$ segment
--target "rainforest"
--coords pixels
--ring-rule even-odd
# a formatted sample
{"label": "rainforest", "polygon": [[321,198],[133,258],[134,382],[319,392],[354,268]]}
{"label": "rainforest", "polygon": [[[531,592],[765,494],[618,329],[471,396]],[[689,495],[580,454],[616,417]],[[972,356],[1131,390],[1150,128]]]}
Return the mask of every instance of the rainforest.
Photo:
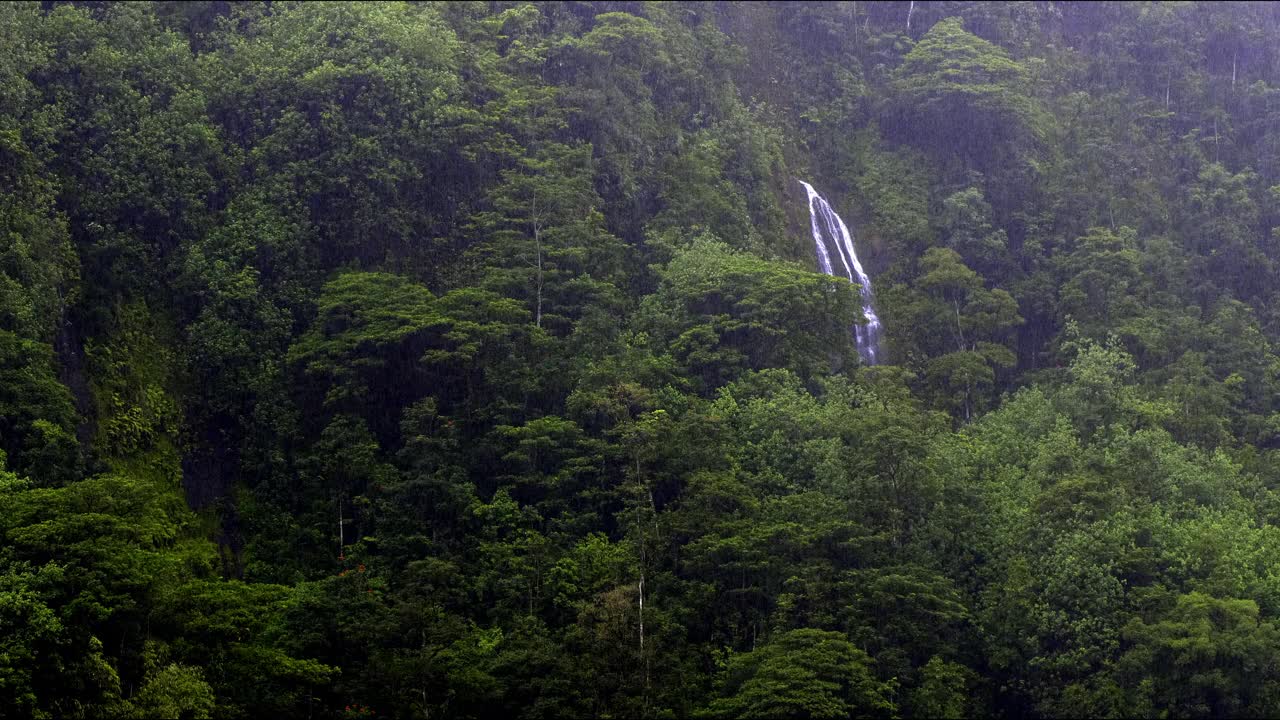
{"label": "rainforest", "polygon": [[1280,5],[1248,2],[211,2],[0,2],[0,718],[646,718],[1280,717]]}

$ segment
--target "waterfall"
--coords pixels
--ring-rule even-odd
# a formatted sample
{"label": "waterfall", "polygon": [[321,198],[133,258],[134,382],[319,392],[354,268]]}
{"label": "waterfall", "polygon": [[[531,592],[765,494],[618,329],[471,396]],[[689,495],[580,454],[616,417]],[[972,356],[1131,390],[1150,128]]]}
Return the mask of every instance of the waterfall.
{"label": "waterfall", "polygon": [[880,340],[882,333],[882,326],[873,306],[874,297],[870,281],[858,260],[850,234],[844,222],[825,199],[820,196],[808,182],[799,181],[805,188],[808,194],[812,233],[816,248],[819,267],[824,274],[836,276],[837,272],[833,268],[830,251],[831,246],[836,249],[843,271],[842,276],[861,286],[864,314],[868,322],[854,327],[855,340],[858,351],[864,362],[869,365],[876,365],[881,356]]}

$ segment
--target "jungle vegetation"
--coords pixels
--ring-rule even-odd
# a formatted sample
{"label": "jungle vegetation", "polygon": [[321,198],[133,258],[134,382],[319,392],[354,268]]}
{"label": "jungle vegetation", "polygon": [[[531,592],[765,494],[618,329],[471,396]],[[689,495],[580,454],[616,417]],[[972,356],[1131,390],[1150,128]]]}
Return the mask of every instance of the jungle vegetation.
{"label": "jungle vegetation", "polygon": [[[1278,5],[1246,2],[14,2],[0,3],[0,717],[552,718],[1273,717],[1280,715],[1280,54]],[[800,178],[814,184],[847,220],[875,285],[888,362],[861,365],[850,330],[863,319],[856,285],[818,273]]]}

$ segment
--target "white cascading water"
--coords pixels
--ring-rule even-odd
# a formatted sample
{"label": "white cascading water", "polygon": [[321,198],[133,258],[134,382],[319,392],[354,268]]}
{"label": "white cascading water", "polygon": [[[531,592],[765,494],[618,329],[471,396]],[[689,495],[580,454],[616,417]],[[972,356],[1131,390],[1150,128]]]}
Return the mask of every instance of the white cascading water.
{"label": "white cascading water", "polygon": [[844,222],[825,199],[820,196],[808,182],[799,181],[807,190],[811,219],[812,233],[816,248],[820,269],[827,275],[835,275],[828,246],[835,246],[844,271],[843,276],[862,287],[863,312],[868,322],[864,325],[856,325],[854,330],[857,349],[864,362],[869,365],[876,365],[881,355],[880,341],[883,328],[873,306],[874,298],[870,281],[858,260],[850,234]]}

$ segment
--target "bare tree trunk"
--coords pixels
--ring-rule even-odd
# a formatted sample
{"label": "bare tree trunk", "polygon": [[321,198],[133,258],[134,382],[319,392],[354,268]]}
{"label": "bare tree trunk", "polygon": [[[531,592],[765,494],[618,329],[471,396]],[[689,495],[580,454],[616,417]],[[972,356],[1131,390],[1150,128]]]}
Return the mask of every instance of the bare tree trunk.
{"label": "bare tree trunk", "polygon": [[[640,567],[638,588],[639,594],[639,649],[644,667],[644,692],[643,705],[647,716],[650,682],[650,663],[645,651],[644,622],[644,585],[647,559],[646,555],[644,525],[640,516],[639,502],[636,506],[636,520],[640,543],[639,545]],[[639,488],[643,492],[644,491],[640,460],[636,457],[636,477]],[[652,504],[652,496],[649,492],[650,501]]]}
{"label": "bare tree trunk", "polygon": [[648,663],[644,656],[644,618],[643,614],[644,608],[644,587],[645,571],[643,566],[640,571],[640,576],[638,585],[639,597],[639,647],[642,659],[645,659],[645,683],[647,688],[648,682]]}
{"label": "bare tree trunk", "polygon": [[915,1],[911,0],[908,11],[906,22],[906,29],[909,33],[911,24],[911,20],[914,10]]}
{"label": "bare tree trunk", "polygon": [[543,301],[543,289],[544,279],[542,253],[540,237],[540,223],[535,217],[533,226],[536,252],[536,269],[537,273],[536,288],[536,297],[535,326],[539,328],[541,327]]}
{"label": "bare tree trunk", "polygon": [[1219,144],[1218,121],[1216,116],[1214,119],[1214,131],[1215,153],[1215,162],[1219,162]]}
{"label": "bare tree trunk", "polygon": [[1238,49],[1233,54],[1232,75],[1231,86],[1233,90],[1235,89],[1237,76],[1237,71]]}

